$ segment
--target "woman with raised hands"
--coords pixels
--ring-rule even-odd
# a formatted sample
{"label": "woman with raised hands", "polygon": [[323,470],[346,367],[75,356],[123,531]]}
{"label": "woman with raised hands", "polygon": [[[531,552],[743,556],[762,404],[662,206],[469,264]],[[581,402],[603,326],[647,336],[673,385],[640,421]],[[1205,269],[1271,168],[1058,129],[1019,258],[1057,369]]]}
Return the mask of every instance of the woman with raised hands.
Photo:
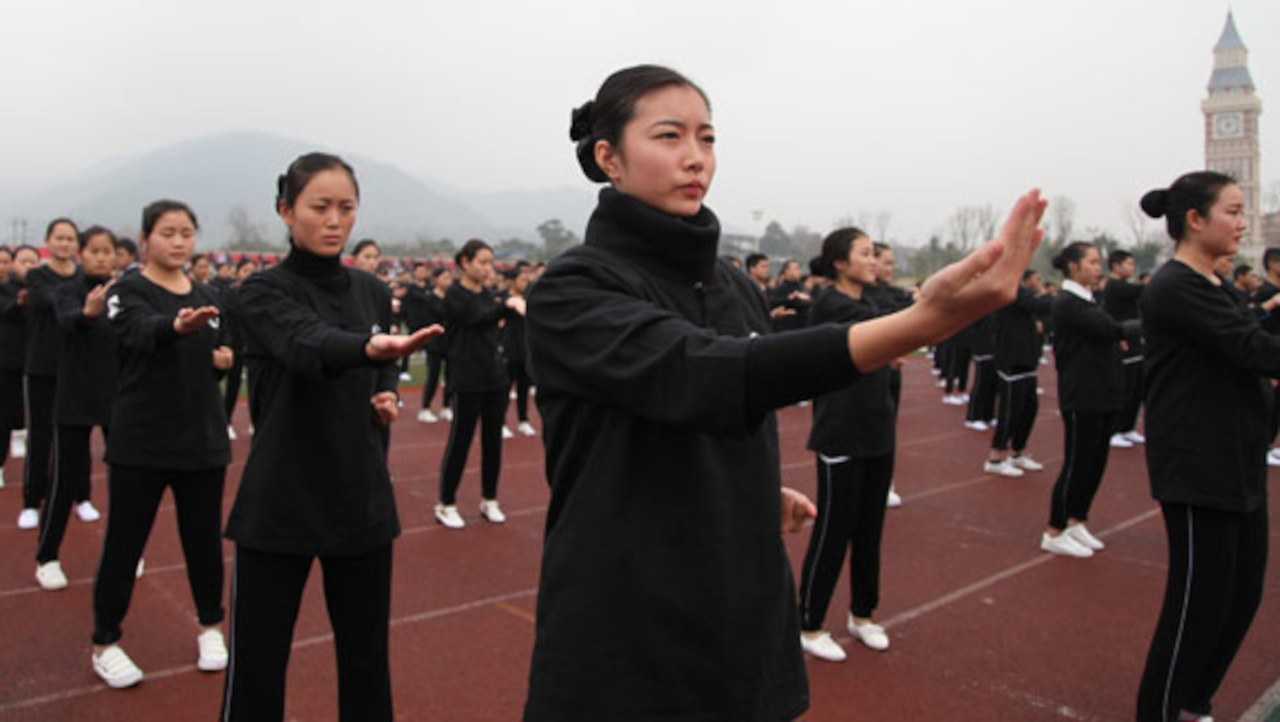
{"label": "woman with raised hands", "polygon": [[611,74],[592,101],[574,111],[570,132],[580,165],[591,180],[606,184],[586,229],[585,242],[554,261],[528,295],[528,338],[551,487],[539,592],[537,632],[524,719],[677,719],[790,720],[809,706],[793,581],[779,531],[795,529],[816,512],[811,501],[782,487],[773,410],[838,389],[922,346],[936,342],[1013,299],[1018,280],[1041,238],[1037,225],[1046,205],[1035,190],[1018,199],[999,237],[931,278],[910,309],[850,326],[831,324],[773,335],[750,279],[718,259],[720,225],[703,200],[715,175],[715,131],[706,94],[687,78],[665,67],[637,66]]}

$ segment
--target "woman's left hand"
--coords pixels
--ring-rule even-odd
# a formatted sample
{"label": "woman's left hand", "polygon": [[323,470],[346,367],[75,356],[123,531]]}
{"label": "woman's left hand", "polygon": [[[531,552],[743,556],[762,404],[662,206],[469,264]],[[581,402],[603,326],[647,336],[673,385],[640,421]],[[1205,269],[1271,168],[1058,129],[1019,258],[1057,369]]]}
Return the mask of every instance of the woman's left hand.
{"label": "woman's left hand", "polygon": [[229,347],[224,345],[215,348],[213,351],[213,364],[214,368],[220,371],[227,371],[232,368],[234,361],[234,351]]}
{"label": "woman's left hand", "polygon": [[807,520],[816,518],[817,510],[813,502],[806,495],[787,487],[781,487],[781,527],[784,534],[801,530]]}
{"label": "woman's left hand", "polygon": [[375,418],[379,424],[389,425],[394,422],[398,417],[398,397],[396,393],[388,391],[383,391],[371,397],[371,404]]}

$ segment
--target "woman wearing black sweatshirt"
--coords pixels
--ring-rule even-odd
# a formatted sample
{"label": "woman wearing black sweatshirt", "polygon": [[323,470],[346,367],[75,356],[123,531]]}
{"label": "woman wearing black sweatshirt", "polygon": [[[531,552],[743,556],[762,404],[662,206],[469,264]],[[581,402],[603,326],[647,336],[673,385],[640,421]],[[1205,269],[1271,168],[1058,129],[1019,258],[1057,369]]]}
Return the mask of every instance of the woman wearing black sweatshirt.
{"label": "woman wearing black sweatshirt", "polygon": [[1138,722],[1204,719],[1211,715],[1211,702],[1251,624],[1261,600],[1268,553],[1267,468],[1269,380],[1280,377],[1280,337],[1266,333],[1251,314],[1238,308],[1211,271],[1216,258],[1236,253],[1246,225],[1244,194],[1231,178],[1211,171],[1183,175],[1170,188],[1153,191],[1142,198],[1142,209],[1153,217],[1167,216],[1168,233],[1177,241],[1175,256],[1156,273],[1139,302],[1145,339],[1146,453],[1153,497],[1162,505],[1170,553],[1168,584],[1138,694]]}
{"label": "woman wearing black sweatshirt", "polygon": [[396,370],[389,361],[412,354],[442,330],[435,325],[408,336],[391,336],[391,296],[387,287],[372,275],[343,267],[340,255],[356,219],[358,189],[352,168],[335,156],[313,153],[299,157],[278,180],[277,210],[290,231],[291,249],[283,264],[248,278],[240,290],[255,437],[225,534],[236,543],[232,606],[231,660],[224,693],[222,720],[279,720],[284,714],[286,670],[300,601],[311,568],[318,557],[323,570],[325,598],[336,641],[340,720],[382,721],[392,719],[388,650],[392,544],[400,529],[380,430],[397,418]]}
{"label": "woman wearing black sweatshirt", "polygon": [[1022,477],[1026,471],[1038,472],[1044,466],[1024,453],[1038,412],[1037,371],[1041,350],[1040,333],[1037,327],[1037,314],[1048,312],[1052,299],[1042,294],[1038,273],[1027,270],[1014,302],[994,315],[995,355],[996,376],[999,382],[997,421],[988,458],[984,465],[985,472],[1008,477]]}
{"label": "woman wearing black sweatshirt", "polygon": [[857,378],[1006,304],[1041,235],[1034,229],[1045,207],[1035,191],[1019,200],[999,239],[932,277],[911,309],[848,327],[834,324],[775,335],[750,279],[718,259],[719,223],[702,201],[715,172],[714,133],[705,96],[689,80],[665,67],[639,66],[610,75],[593,101],[574,111],[571,135],[588,178],[612,185],[601,192],[582,244],[558,258],[529,292],[528,337],[551,488],[539,593],[537,631],[525,717],[528,722],[571,719],[657,720],[730,719],[740,722],[792,720],[807,708],[808,696],[792,580],[780,534],[816,511],[807,499],[781,487],[777,437],[771,410],[847,386]]}
{"label": "woman wearing black sweatshirt", "polygon": [[467,241],[454,259],[460,272],[460,281],[450,287],[443,300],[444,324],[449,330],[449,367],[453,382],[455,416],[441,464],[440,499],[434,510],[437,521],[449,529],[462,529],[466,525],[456,506],[456,495],[477,423],[480,428],[482,456],[482,491],[479,511],[484,519],[495,524],[505,523],[505,516],[496,498],[501,464],[502,429],[510,385],[500,344],[500,323],[512,314],[524,314],[525,302],[522,297],[509,297],[505,301],[493,295],[485,286],[493,274],[493,250],[481,240]]}
{"label": "woman wearing black sweatshirt", "polygon": [[[422,406],[417,418],[421,423],[435,423],[440,420],[453,421],[452,402],[452,369],[446,367],[448,352],[448,334],[446,328],[446,333],[432,340],[426,347],[427,367],[422,399]],[[433,269],[422,303],[423,314],[422,327],[444,323],[443,299],[454,282],[453,272],[446,268]],[[442,396],[442,412],[437,416],[430,408],[443,377],[444,381]]]}
{"label": "woman wearing black sweatshirt", "polygon": [[224,669],[227,657],[221,631],[223,571],[220,537],[222,492],[229,448],[217,385],[219,375],[231,366],[231,353],[220,334],[219,310],[211,290],[192,282],[183,271],[193,252],[198,225],[194,213],[183,203],[161,199],[143,209],[141,238],[148,260],[142,271],[124,274],[112,285],[105,307],[119,342],[118,384],[112,407],[106,459],[109,465],[109,501],[107,529],[94,587],[93,670],[112,688],[136,685],[144,675],[118,644],[132,594],[137,566],[166,489],[172,492],[188,575],[200,625],[197,666],[205,672]]}
{"label": "woman wearing black sweatshirt", "polygon": [[[822,626],[847,550],[850,555],[851,604],[846,625],[850,634],[878,652],[888,648],[886,631],[870,619],[879,599],[880,545],[886,509],[885,499],[893,476],[895,441],[894,406],[891,389],[891,370],[887,366],[865,374],[846,388],[817,396],[813,403],[813,423],[807,447],[817,455],[818,492],[817,514],[803,566],[800,587],[801,647],[818,658],[839,662],[847,657]],[[816,296],[810,308],[810,325],[862,323],[883,314],[865,291],[877,282],[873,241],[857,228],[842,228],[827,236],[821,249],[825,274],[834,281],[833,287]]]}
{"label": "woman wearing black sweatshirt", "polygon": [[21,246],[10,252],[11,263],[4,281],[0,283],[0,489],[4,486],[3,466],[8,460],[12,448],[14,458],[22,458],[26,452],[25,442],[19,434],[25,435],[25,396],[23,388],[23,369],[25,358],[26,337],[25,320],[27,294],[25,284],[26,274],[39,265],[39,252],[31,246]]}
{"label": "woman wearing black sweatshirt", "polygon": [[105,228],[93,226],[80,233],[79,241],[82,275],[58,286],[51,299],[59,331],[57,388],[53,414],[55,426],[53,471],[36,554],[36,580],[46,590],[64,589],[68,582],[59,560],[60,547],[74,498],[86,496],[91,473],[90,436],[94,426],[101,427],[105,439],[108,432],[117,378],[117,341],[109,321],[104,317],[116,242],[113,234]]}
{"label": "woman wearing black sweatshirt", "polygon": [[[1100,255],[1095,245],[1077,241],[1065,247],[1052,262],[1066,277],[1052,307],[1059,402],[1065,433],[1063,466],[1052,492],[1048,527],[1041,539],[1041,549],[1054,554],[1086,558],[1105,547],[1086,527],[1089,511],[1105,471],[1116,414],[1122,406],[1121,340],[1125,330],[1095,301],[1092,290],[1102,278]],[[1134,322],[1128,336],[1137,337],[1137,326]]]}
{"label": "woman wearing black sweatshirt", "polygon": [[[526,323],[523,315],[517,313],[507,314],[502,333],[502,348],[506,363],[507,376],[514,388],[518,424],[515,430],[522,436],[531,437],[536,435],[536,431],[529,420],[528,405],[532,383],[527,364]],[[509,294],[524,301],[530,282],[528,266],[511,270],[508,274],[510,285]],[[504,439],[512,436],[504,424],[503,431]]]}

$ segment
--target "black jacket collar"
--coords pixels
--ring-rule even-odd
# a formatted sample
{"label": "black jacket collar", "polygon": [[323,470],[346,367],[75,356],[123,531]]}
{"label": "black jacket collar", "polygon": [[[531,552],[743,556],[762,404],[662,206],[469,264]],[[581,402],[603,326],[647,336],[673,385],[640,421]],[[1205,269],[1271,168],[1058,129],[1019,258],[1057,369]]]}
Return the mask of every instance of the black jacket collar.
{"label": "black jacket collar", "polygon": [[587,224],[585,244],[621,254],[649,270],[665,277],[690,283],[709,282],[714,278],[721,225],[714,213],[704,204],[697,215],[687,218],[674,216],[656,209],[633,197],[605,187],[600,193],[598,205]]}

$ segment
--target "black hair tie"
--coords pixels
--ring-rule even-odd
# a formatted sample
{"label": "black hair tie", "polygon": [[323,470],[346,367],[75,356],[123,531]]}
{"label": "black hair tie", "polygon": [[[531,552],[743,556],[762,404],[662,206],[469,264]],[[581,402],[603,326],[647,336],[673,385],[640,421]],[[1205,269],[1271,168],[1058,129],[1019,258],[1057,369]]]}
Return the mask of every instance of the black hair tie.
{"label": "black hair tie", "polygon": [[591,134],[593,122],[594,101],[589,101],[579,107],[573,110],[571,117],[570,139],[575,142],[587,137]]}

